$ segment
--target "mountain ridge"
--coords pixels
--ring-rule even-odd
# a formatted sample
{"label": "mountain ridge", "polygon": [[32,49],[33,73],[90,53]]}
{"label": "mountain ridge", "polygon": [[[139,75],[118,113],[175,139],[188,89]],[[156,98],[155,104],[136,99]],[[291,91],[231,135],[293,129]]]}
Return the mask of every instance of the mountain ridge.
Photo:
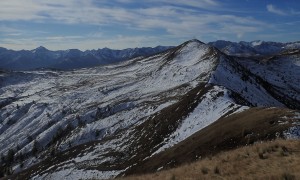
{"label": "mountain ridge", "polygon": [[[10,150],[14,151],[15,157],[11,167],[17,177],[21,179],[25,177],[40,179],[75,178],[113,178],[120,175],[133,173],[146,162],[161,156],[168,156],[165,152],[178,147],[178,144],[187,143],[192,137],[202,133],[208,128],[223,121],[233,123],[232,118],[241,114],[247,118],[254,113],[258,113],[262,118],[259,122],[266,121],[270,116],[262,116],[261,112],[270,111],[275,108],[291,108],[279,114],[274,110],[277,120],[265,122],[277,131],[281,137],[287,137],[287,132],[297,137],[299,120],[299,78],[299,51],[275,55],[267,61],[263,58],[229,56],[214,47],[195,40],[191,40],[176,47],[145,58],[140,57],[114,64],[70,71],[44,71],[4,72],[0,74],[0,116],[2,120],[0,124],[0,153],[7,155]],[[166,162],[162,160],[156,162],[161,166],[169,167],[164,163],[177,165],[181,163]],[[267,136],[271,138],[276,136],[276,132],[272,131]],[[249,129],[246,134],[258,133]],[[24,159],[20,160],[20,154],[26,155]],[[202,154],[195,146],[195,153]],[[161,168],[154,165],[151,170]],[[257,141],[265,137],[258,136]],[[212,138],[218,138],[218,133]]]}
{"label": "mountain ridge", "polygon": [[[32,50],[21,50],[19,51],[9,50],[5,48],[0,48],[0,61],[1,63],[0,68],[10,70],[23,70],[46,69],[54,69],[67,70],[83,68],[119,62],[140,56],[149,56],[161,52],[174,47],[172,46],[155,46],[157,47],[128,48],[121,50],[117,50],[106,48],[91,50],[81,51],[77,49],[73,49],[52,51],[42,46]],[[300,41],[283,43],[277,42],[268,42],[259,40],[248,42],[242,41],[238,42],[234,42],[222,40],[218,40],[218,41],[206,43],[217,48],[225,54],[239,56],[261,56],[277,54],[285,50],[299,49],[300,45]],[[196,39],[194,39],[186,42],[198,41],[204,43]]]}
{"label": "mountain ridge", "polygon": [[32,50],[22,50],[18,51],[10,50],[3,48],[0,49],[0,61],[1,63],[0,68],[10,70],[32,70],[40,68],[54,68],[64,70],[69,70],[79,68],[83,68],[97,66],[106,64],[119,62],[140,56],[147,56],[155,54],[166,50],[172,47],[170,46],[158,46],[153,48],[149,47],[135,48],[129,48],[121,50],[117,50],[105,48],[95,50],[91,50],[81,51],[77,49],[59,50],[55,51],[49,50],[42,46]]}
{"label": "mountain ridge", "polygon": [[274,54],[278,54],[285,50],[299,49],[300,47],[300,41],[281,43],[283,42],[279,42],[265,41],[257,40],[248,42],[242,41],[238,42],[234,42],[222,40],[220,40],[213,42],[209,42],[208,44],[213,46],[219,49],[223,52],[229,55],[235,55],[242,56],[240,55],[247,56],[252,55],[258,56],[262,56]]}

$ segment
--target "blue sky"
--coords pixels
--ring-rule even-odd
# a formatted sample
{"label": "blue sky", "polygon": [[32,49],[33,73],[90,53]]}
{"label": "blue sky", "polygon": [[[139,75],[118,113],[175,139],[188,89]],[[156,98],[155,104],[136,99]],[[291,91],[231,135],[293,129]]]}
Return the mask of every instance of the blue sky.
{"label": "blue sky", "polygon": [[135,0],[14,0],[0,0],[0,46],[15,50],[24,49],[33,49],[39,46],[44,46],[50,50],[77,48],[83,50],[107,47],[117,49],[146,46],[167,45],[177,45],[187,40],[196,38],[204,42],[208,42],[217,40],[244,41],[258,40],[287,42],[300,40],[300,0]]}

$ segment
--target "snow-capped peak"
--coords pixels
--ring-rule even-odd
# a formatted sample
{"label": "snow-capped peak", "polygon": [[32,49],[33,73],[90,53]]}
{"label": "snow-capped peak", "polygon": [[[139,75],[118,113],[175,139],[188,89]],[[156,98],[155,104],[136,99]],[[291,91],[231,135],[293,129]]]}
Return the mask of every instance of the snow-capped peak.
{"label": "snow-capped peak", "polygon": [[260,40],[255,40],[257,41],[252,41],[251,44],[253,46],[257,46],[262,44],[264,42]]}
{"label": "snow-capped peak", "polygon": [[40,46],[35,49],[31,51],[34,53],[36,53],[50,51],[48,49],[42,46]]}
{"label": "snow-capped peak", "polygon": [[[299,51],[293,51],[268,59],[229,56],[198,40],[190,40],[178,46],[148,57],[141,57],[118,63],[96,67],[69,71],[54,71],[50,70],[17,72],[0,72],[0,154],[6,155],[13,152],[16,158],[12,158],[11,167],[15,174],[30,167],[35,168],[22,174],[24,178],[41,179],[80,179],[84,178],[95,179],[113,178],[146,161],[157,154],[184,141],[214,122],[238,112],[255,107],[281,107],[293,109],[300,109],[299,80],[300,72],[298,63]],[[242,50],[248,43],[238,43],[232,44],[231,48],[238,47]],[[138,49],[127,49],[122,52],[133,54]],[[100,53],[101,50],[84,52],[90,55]],[[114,51],[114,57],[124,55],[119,51]],[[275,45],[266,43],[266,49]],[[142,52],[152,50],[145,47]],[[64,60],[73,60],[67,56]],[[267,124],[274,122],[267,120]]]}

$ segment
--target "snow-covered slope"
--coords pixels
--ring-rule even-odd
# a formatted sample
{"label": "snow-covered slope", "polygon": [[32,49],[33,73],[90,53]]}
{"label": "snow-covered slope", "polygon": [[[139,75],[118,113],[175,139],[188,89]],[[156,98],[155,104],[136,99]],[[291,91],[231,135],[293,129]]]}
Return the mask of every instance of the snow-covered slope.
{"label": "snow-covered slope", "polygon": [[229,55],[246,56],[250,56],[257,55],[255,56],[264,55],[268,55],[277,54],[283,51],[291,49],[299,49],[300,47],[300,42],[292,42],[286,43],[272,42],[258,41],[260,40],[250,42],[246,42],[242,41],[237,43],[235,42],[226,41],[222,40],[218,40],[218,41],[207,43],[219,49],[223,52]]}
{"label": "snow-covered slope", "polygon": [[[15,174],[25,169],[24,175],[36,179],[55,179],[59,178],[72,179],[112,178],[125,172],[139,163],[183,141],[219,119],[255,106],[272,107],[287,107],[295,109],[299,109],[299,52],[295,51],[265,59],[236,58],[225,55],[215,48],[196,40],[191,40],[179,46],[155,55],[145,58],[140,57],[116,64],[63,72],[49,71],[0,72],[0,152],[4,157],[2,163],[5,167],[11,167]],[[291,70],[287,75],[286,70]],[[10,154],[15,155],[11,159]]]}
{"label": "snow-covered slope", "polygon": [[48,69],[51,68],[63,70],[67,70],[74,69],[90,67],[113,63],[119,62],[140,56],[147,56],[162,52],[172,47],[167,46],[159,46],[152,48],[148,47],[138,48],[130,48],[122,50],[114,50],[107,48],[100,49],[96,50],[88,50],[83,52],[77,49],[70,49],[65,51],[61,50],[57,51],[51,51],[42,46],[30,51],[23,50],[19,51],[8,50],[4,48],[0,48],[0,68],[4,69],[13,70],[31,70],[44,68]]}

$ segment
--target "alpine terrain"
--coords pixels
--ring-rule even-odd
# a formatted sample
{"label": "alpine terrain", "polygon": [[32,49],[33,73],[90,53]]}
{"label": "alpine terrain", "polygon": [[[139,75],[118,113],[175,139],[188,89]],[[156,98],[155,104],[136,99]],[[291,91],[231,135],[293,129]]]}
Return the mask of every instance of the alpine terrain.
{"label": "alpine terrain", "polygon": [[9,50],[5,48],[0,48],[0,69],[17,70],[25,70],[48,69],[69,70],[73,69],[84,68],[102,65],[107,64],[115,63],[126,60],[136,57],[141,56],[147,56],[155,54],[166,50],[172,47],[170,46],[158,46],[153,48],[149,47],[137,48],[129,48],[121,50],[115,50],[107,48],[100,49],[96,50],[91,50],[81,51],[77,49],[61,50],[57,51],[53,51],[49,50],[41,46],[37,48],[32,50],[23,50],[19,51]]}
{"label": "alpine terrain", "polygon": [[150,173],[179,166],[220,152],[266,140],[279,138],[296,139],[300,137],[300,55],[299,42],[277,45],[255,41],[247,44],[248,50],[242,51],[236,47],[242,48],[246,45],[221,42],[205,44],[197,40],[191,40],[177,46],[147,57],[139,57],[113,64],[66,71],[47,70],[17,71],[1,70],[0,75],[0,149],[1,159],[0,176],[10,179],[106,179],[137,174]]}

